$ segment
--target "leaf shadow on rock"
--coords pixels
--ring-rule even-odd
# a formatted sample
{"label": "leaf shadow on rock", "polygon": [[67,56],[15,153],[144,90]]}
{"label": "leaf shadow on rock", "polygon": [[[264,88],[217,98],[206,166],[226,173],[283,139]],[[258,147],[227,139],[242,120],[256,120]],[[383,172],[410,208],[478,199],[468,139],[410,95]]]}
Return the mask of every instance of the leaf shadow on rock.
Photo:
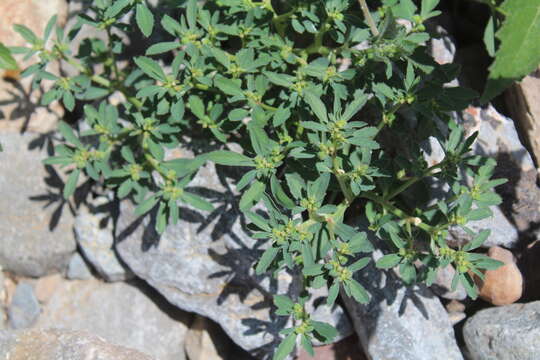
{"label": "leaf shadow on rock", "polygon": [[12,89],[6,89],[4,93],[10,96],[6,99],[0,101],[0,121],[5,120],[6,115],[1,111],[2,107],[15,105],[15,107],[11,112],[9,121],[17,121],[20,119],[24,119],[19,133],[25,133],[29,127],[32,115],[39,109],[44,109],[48,112],[57,116],[60,114],[57,114],[48,106],[41,105],[41,97],[44,92],[42,87],[37,91],[33,91],[40,96],[34,100],[35,94],[32,94],[33,90],[26,90],[20,80],[7,80],[6,82],[12,84]]}
{"label": "leaf shadow on rock", "polygon": [[[55,167],[48,165],[43,165],[46,174],[44,180],[46,187],[45,193],[41,194],[37,194],[29,197],[29,200],[44,203],[43,208],[45,209],[56,206],[55,210],[52,212],[48,227],[51,232],[55,230],[59,223],[64,211],[69,211],[72,215],[76,215],[76,210],[85,202],[91,189],[92,182],[91,178],[85,181],[77,187],[72,200],[66,200],[63,196],[64,180]],[[28,145],[28,150],[45,153],[49,156],[54,155],[54,143],[58,140],[53,133],[38,134]]]}

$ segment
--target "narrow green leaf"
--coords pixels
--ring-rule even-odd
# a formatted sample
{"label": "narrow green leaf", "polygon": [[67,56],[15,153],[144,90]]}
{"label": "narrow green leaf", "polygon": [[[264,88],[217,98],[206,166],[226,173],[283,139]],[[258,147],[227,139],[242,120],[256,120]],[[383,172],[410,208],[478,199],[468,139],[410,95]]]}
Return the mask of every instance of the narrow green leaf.
{"label": "narrow green leaf", "polygon": [[332,340],[336,337],[338,333],[337,331],[332,325],[325,323],[317,321],[312,321],[311,324],[316,332],[322,337],[324,338],[326,342],[330,342]]}
{"label": "narrow green leaf", "polygon": [[370,299],[369,295],[363,286],[355,280],[351,279],[346,282],[346,287],[347,285],[353,298],[358,302],[362,304],[364,304],[368,303]]}
{"label": "narrow green leaf", "polygon": [[153,45],[148,48],[145,54],[148,55],[153,55],[165,53],[178,48],[182,45],[179,43],[175,41],[171,41],[173,42],[161,42]]}
{"label": "narrow green leaf", "polygon": [[273,360],[284,360],[288,355],[292,353],[296,344],[296,337],[297,337],[296,333],[291,333],[281,342],[273,356]]}
{"label": "narrow green leaf", "polygon": [[137,206],[134,212],[135,216],[140,216],[146,213],[152,209],[156,204],[160,198],[156,195],[152,195]]}
{"label": "narrow green leaf", "polygon": [[210,212],[214,210],[214,206],[210,202],[203,198],[197,195],[188,192],[184,192],[182,196],[182,200],[188,204],[200,210]]}
{"label": "narrow green leaf", "polygon": [[259,181],[255,181],[246,192],[242,195],[239,206],[241,211],[245,211],[250,209],[254,204],[260,200],[263,194],[266,187],[265,184]]}
{"label": "narrow green leaf", "polygon": [[318,96],[309,91],[305,91],[304,94],[304,99],[318,119],[322,121],[323,123],[327,123],[328,121],[328,117],[326,108],[324,104]]}
{"label": "narrow green leaf", "polygon": [[268,268],[278,253],[280,249],[272,247],[269,247],[269,248],[265,250],[260,259],[257,265],[255,270],[257,275],[260,275],[267,271]]}
{"label": "narrow green leaf", "polygon": [[308,354],[313,357],[315,355],[311,340],[304,334],[302,334],[301,337],[301,344]]}
{"label": "narrow green leaf", "polygon": [[140,69],[149,76],[154,79],[160,81],[166,81],[166,76],[161,66],[155,61],[147,57],[142,57],[142,56],[134,59],[135,62]]}
{"label": "narrow green leaf", "polygon": [[75,169],[69,176],[64,187],[63,192],[63,198],[68,199],[75,191],[80,173],[80,169]]}
{"label": "narrow green leaf", "polygon": [[208,153],[206,156],[207,159],[215,163],[220,165],[233,166],[246,166],[253,167],[255,166],[253,160],[245,155],[230,151],[222,150],[218,150]]}
{"label": "narrow green leaf", "polygon": [[196,29],[197,19],[197,14],[198,8],[197,1],[195,0],[189,0],[187,4],[187,6],[186,15],[189,28],[192,30]]}
{"label": "narrow green leaf", "polygon": [[58,124],[58,129],[67,142],[72,144],[78,147],[82,147],[82,144],[71,128],[68,124],[62,121]]}
{"label": "narrow green leaf", "polygon": [[376,263],[376,267],[382,269],[386,269],[391,268],[395,266],[401,261],[401,257],[397,254],[388,254],[379,259]]}
{"label": "narrow green leaf", "polygon": [[145,4],[138,4],[136,8],[136,21],[139,28],[145,37],[149,37],[153,31],[154,23],[154,17],[152,13]]}

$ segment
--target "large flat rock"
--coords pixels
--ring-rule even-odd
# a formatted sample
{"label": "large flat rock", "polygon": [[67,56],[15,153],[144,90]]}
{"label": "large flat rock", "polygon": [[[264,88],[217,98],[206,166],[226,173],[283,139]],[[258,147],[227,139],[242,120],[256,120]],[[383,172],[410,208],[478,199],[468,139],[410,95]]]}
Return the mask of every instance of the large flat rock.
{"label": "large flat rock", "polygon": [[[49,289],[51,296],[42,309],[42,313],[34,327],[40,329],[57,328],[69,330],[84,331],[100,337],[113,344],[119,345],[139,351],[160,360],[184,360],[184,339],[192,316],[170,305],[158,294],[146,285],[147,294],[139,288],[126,283],[106,283],[93,279],[81,281],[62,281],[54,283],[53,288]],[[156,299],[150,298],[153,292]]]}
{"label": "large flat rock", "polygon": [[62,179],[53,168],[44,166],[41,161],[48,156],[44,147],[41,151],[38,146],[40,142],[36,134],[7,134],[0,132],[0,142],[5,150],[0,153],[0,263],[4,270],[23,276],[39,277],[49,273],[63,271],[76,247],[73,231],[74,219],[69,207],[61,198]]}

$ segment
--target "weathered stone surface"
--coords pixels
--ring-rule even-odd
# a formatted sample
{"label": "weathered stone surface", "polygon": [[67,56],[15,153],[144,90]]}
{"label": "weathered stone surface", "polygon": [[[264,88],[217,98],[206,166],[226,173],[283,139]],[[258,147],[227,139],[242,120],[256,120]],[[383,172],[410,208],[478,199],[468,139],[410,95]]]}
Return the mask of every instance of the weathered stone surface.
{"label": "weathered stone surface", "polygon": [[[133,214],[133,206],[127,202],[122,202],[117,227],[117,250],[121,258],[136,274],[158,290],[173,304],[187,311],[194,312],[211,319],[220,324],[227,334],[244,349],[260,356],[270,353],[278,341],[277,333],[286,325],[283,318],[275,317],[270,312],[272,294],[298,291],[290,275],[281,274],[278,280],[270,279],[268,275],[258,276],[254,274],[253,266],[264,250],[260,242],[251,238],[242,225],[246,223],[236,207],[237,196],[229,190],[225,176],[239,176],[235,174],[226,174],[222,168],[217,174],[214,165],[209,164],[201,169],[190,185],[193,191],[211,199],[217,209],[209,215],[203,215],[196,211],[181,206],[180,213],[184,220],[168,227],[160,238],[155,231],[152,215],[138,220]],[[335,307],[329,318],[318,318],[337,325],[343,337],[351,333],[349,322],[341,307]]]}
{"label": "weathered stone surface", "polygon": [[[444,354],[444,360],[463,359],[456,342],[453,329],[447,313],[440,301],[431,291],[423,286],[405,287],[392,271],[384,271],[377,269],[372,263],[356,274],[356,278],[367,290],[372,295],[369,304],[362,305],[342,293],[345,304],[351,317],[363,348],[369,359],[374,360],[432,360],[435,354]],[[383,255],[377,249],[376,259]]]}
{"label": "weathered stone surface", "polygon": [[85,332],[77,331],[53,330],[28,330],[16,332],[0,331],[0,357],[4,359],[15,360],[152,360],[152,357],[131,349],[111,344],[94,335]]}
{"label": "weathered stone surface", "polygon": [[101,207],[106,207],[109,201],[106,197],[100,197],[93,202],[89,207],[83,206],[80,208],[75,220],[75,226],[74,228],[77,242],[85,257],[93,266],[99,274],[107,281],[121,281],[132,277],[132,273],[121,264],[114,251],[114,240],[112,219],[110,217],[110,212],[105,209],[97,210]]}
{"label": "weathered stone surface", "polygon": [[[518,244],[520,237],[538,237],[538,230],[534,225],[540,218],[540,190],[536,185],[536,171],[531,157],[520,141],[512,120],[498,113],[490,104],[486,109],[471,106],[463,112],[461,120],[468,134],[479,131],[479,136],[473,148],[474,153],[495,158],[498,164],[495,173],[495,178],[506,178],[510,180],[495,189],[501,195],[503,202],[500,206],[492,208],[494,215],[489,218],[468,223],[467,226],[476,231],[487,228],[491,230],[491,235],[484,244],[484,247],[501,246],[512,248]],[[451,235],[456,243],[462,243],[469,238],[460,228],[456,227],[450,231]]]}
{"label": "weathered stone surface", "polygon": [[521,132],[524,136],[536,160],[537,164],[540,160],[540,67],[521,81],[511,86],[505,93],[506,103],[512,118],[518,122]]}
{"label": "weathered stone surface", "polygon": [[166,303],[161,297],[155,302],[138,288],[132,285],[124,283],[105,283],[93,279],[84,281],[64,281],[59,283],[53,294],[43,308],[42,314],[34,327],[40,329],[57,328],[69,330],[85,331],[98,336],[109,342],[137,350],[150,355],[160,360],[185,360],[183,342],[190,316]]}
{"label": "weathered stone surface", "polygon": [[453,266],[451,264],[446,267],[438,270],[436,278],[431,288],[436,294],[443,298],[448,299],[462,300],[466,298],[467,294],[461,282],[453,292],[451,288],[452,281],[456,272]]}
{"label": "weathered stone surface", "polygon": [[463,329],[464,339],[472,360],[533,360],[540,359],[540,300],[526,304],[515,304],[481,310],[466,321]]}
{"label": "weathered stone surface", "polygon": [[475,277],[475,280],[478,284],[480,297],[494,305],[508,305],[513,303],[520,299],[523,289],[523,278],[520,271],[515,263],[515,259],[510,251],[499,247],[491,247],[488,252],[489,257],[504,263],[500,268],[493,270],[489,270],[485,272],[485,278],[482,282],[481,278]]}
{"label": "weathered stone surface", "polygon": [[72,257],[69,262],[68,267],[66,274],[66,278],[72,280],[86,280],[91,278],[92,276],[91,272],[86,263],[82,257],[79,253],[75,253]]}
{"label": "weathered stone surface", "polygon": [[35,295],[33,287],[27,283],[19,283],[14,294],[8,309],[9,320],[11,328],[16,329],[23,329],[32,326],[37,320],[40,314],[40,306],[38,300]]}
{"label": "weathered stone surface", "polygon": [[60,190],[63,182],[53,168],[44,166],[41,162],[47,155],[46,151],[28,148],[37,146],[40,142],[34,134],[0,134],[0,142],[5,150],[0,153],[0,233],[2,237],[0,244],[0,265],[6,270],[22,276],[37,277],[54,272],[63,271],[76,247],[73,231],[73,217],[68,206],[62,200]]}
{"label": "weathered stone surface", "polygon": [[201,316],[196,316],[187,333],[185,339],[185,350],[188,360],[220,360],[227,359],[230,349],[230,344],[226,336],[224,337],[221,328],[216,324]]}
{"label": "weathered stone surface", "polygon": [[[31,78],[23,79],[14,83],[3,80],[4,75],[0,69],[0,101],[2,105],[0,111],[0,130],[17,132],[23,130],[45,133],[54,129],[59,118],[63,116],[63,109],[57,101],[47,108],[39,105],[41,94],[40,90],[30,91]],[[0,41],[8,46],[27,46],[26,41],[12,29],[14,24],[21,24],[30,28],[38,37],[42,37],[48,20],[57,13],[59,23],[64,25],[67,17],[67,4],[65,0],[52,0],[48,1],[34,0],[1,0],[0,5]],[[20,67],[23,68],[33,63],[35,58],[23,63],[21,57],[17,57]],[[48,69],[52,73],[58,74],[58,64],[51,64]]]}

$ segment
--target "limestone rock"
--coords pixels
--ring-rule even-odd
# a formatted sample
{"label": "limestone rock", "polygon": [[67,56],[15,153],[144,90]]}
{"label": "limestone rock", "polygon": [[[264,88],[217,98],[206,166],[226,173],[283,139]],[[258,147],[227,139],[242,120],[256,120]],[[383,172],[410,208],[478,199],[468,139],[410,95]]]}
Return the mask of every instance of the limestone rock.
{"label": "limestone rock", "polygon": [[[266,356],[271,353],[280,339],[278,333],[285,325],[286,319],[272,316],[270,308],[273,294],[294,293],[298,290],[298,284],[290,274],[282,273],[278,279],[270,279],[269,274],[256,276],[253,268],[264,249],[259,241],[252,239],[243,225],[246,221],[236,207],[237,197],[231,190],[226,177],[240,178],[238,173],[227,173],[222,168],[217,171],[213,164],[209,164],[201,169],[190,185],[192,190],[208,198],[214,203],[216,210],[208,216],[186,207],[180,206],[181,221],[176,225],[169,225],[160,238],[154,229],[154,214],[138,219],[133,215],[133,205],[126,201],[122,202],[117,227],[117,251],[121,258],[137,276],[145,280],[160,292],[173,304],[184,310],[205,316],[220,324],[229,337],[242,348],[259,357]],[[340,330],[340,338],[351,334],[351,326],[342,308],[337,306],[328,314],[316,319],[334,324]]]}
{"label": "limestone rock", "polygon": [[132,273],[120,262],[115,253],[114,248],[113,224],[108,211],[98,212],[99,207],[106,207],[109,201],[106,197],[99,198],[88,208],[84,206],[80,208],[75,220],[75,224],[74,228],[77,242],[85,257],[93,266],[99,274],[107,281],[121,281],[132,277]]}
{"label": "limestone rock", "polygon": [[19,283],[14,294],[8,310],[10,326],[14,329],[21,329],[28,328],[36,322],[40,314],[40,306],[38,300],[35,295],[33,287],[27,283]]}
{"label": "limestone rock", "polygon": [[228,356],[230,345],[223,336],[224,335],[218,325],[201,316],[196,316],[185,337],[185,350],[188,360],[224,360],[228,358]]}
{"label": "limestone rock", "polygon": [[441,297],[447,299],[462,300],[466,298],[467,294],[461,282],[453,292],[451,288],[452,281],[456,272],[453,266],[450,263],[447,267],[438,270],[436,278],[433,285],[431,286],[431,290]]}
{"label": "limestone rock", "polygon": [[[23,130],[45,133],[54,130],[57,122],[64,114],[62,106],[56,101],[47,108],[39,105],[42,93],[38,90],[30,91],[31,78],[27,78],[11,83],[2,79],[3,75],[0,69],[0,102],[2,106],[0,110],[0,130],[17,132]],[[26,41],[17,33],[13,29],[13,25],[18,24],[24,25],[31,29],[38,37],[42,37],[47,23],[54,14],[58,15],[58,24],[65,24],[67,17],[67,4],[65,0],[50,0],[46,1],[36,0],[1,0],[0,5],[0,41],[8,46],[27,46]],[[35,58],[23,63],[21,58],[17,57],[20,67],[24,68],[34,63]],[[58,64],[50,64],[47,70],[58,75],[59,69]],[[46,82],[48,87],[50,82]]]}
{"label": "limestone rock", "polygon": [[476,277],[475,278],[478,284],[480,290],[479,294],[481,298],[495,305],[506,305],[511,304],[520,299],[523,289],[523,279],[520,271],[515,263],[512,253],[505,249],[498,247],[493,247],[488,250],[488,256],[506,264],[495,270],[489,270],[485,272],[485,280],[483,281]]}
{"label": "limestone rock", "polygon": [[154,291],[143,287],[144,293],[140,288],[124,283],[104,283],[94,279],[83,281],[64,281],[58,284],[52,296],[44,306],[42,314],[34,327],[41,329],[56,328],[69,330],[84,331],[102,338],[109,342],[131,348],[154,357],[160,360],[185,360],[184,353],[183,340],[186,333],[190,315],[183,312],[173,307],[158,296],[154,301],[148,296]]}
{"label": "limestone rock", "polygon": [[66,278],[72,280],[86,280],[91,278],[92,276],[91,272],[87,265],[85,261],[79,253],[75,253],[72,257],[69,262],[68,267],[66,274]]}
{"label": "limestone rock", "polygon": [[521,81],[511,86],[505,93],[506,103],[513,119],[517,121],[521,130],[525,137],[537,163],[540,161],[540,67]]}
{"label": "limestone rock", "polygon": [[68,206],[61,198],[62,179],[52,167],[46,167],[40,162],[48,156],[45,150],[35,149],[43,139],[30,134],[4,134],[0,132],[0,142],[5,150],[0,153],[0,233],[2,237],[0,244],[0,265],[6,270],[22,276],[35,277],[43,276],[49,273],[63,271],[76,247],[73,231],[73,217]]}
{"label": "limestone rock", "polygon": [[152,360],[152,357],[146,355],[134,350],[108,343],[98,337],[85,332],[77,331],[53,330],[28,330],[16,332],[0,331],[0,357],[4,359],[15,360],[113,360]]}
{"label": "limestone rock", "polygon": [[467,320],[463,330],[464,340],[469,351],[471,360],[531,360],[540,359],[540,300],[526,304],[515,304],[485,309],[480,311]]}
{"label": "limestone rock", "polygon": [[[373,262],[357,273],[356,278],[366,289],[371,296],[369,304],[360,304],[342,293],[345,304],[351,317],[363,348],[368,358],[372,360],[432,360],[435,354],[444,354],[445,360],[463,360],[462,356],[455,339],[452,324],[445,309],[437,297],[428,289],[423,286],[405,287],[392,271],[383,271],[374,267]],[[375,257],[379,258],[383,254],[377,249]]]}

